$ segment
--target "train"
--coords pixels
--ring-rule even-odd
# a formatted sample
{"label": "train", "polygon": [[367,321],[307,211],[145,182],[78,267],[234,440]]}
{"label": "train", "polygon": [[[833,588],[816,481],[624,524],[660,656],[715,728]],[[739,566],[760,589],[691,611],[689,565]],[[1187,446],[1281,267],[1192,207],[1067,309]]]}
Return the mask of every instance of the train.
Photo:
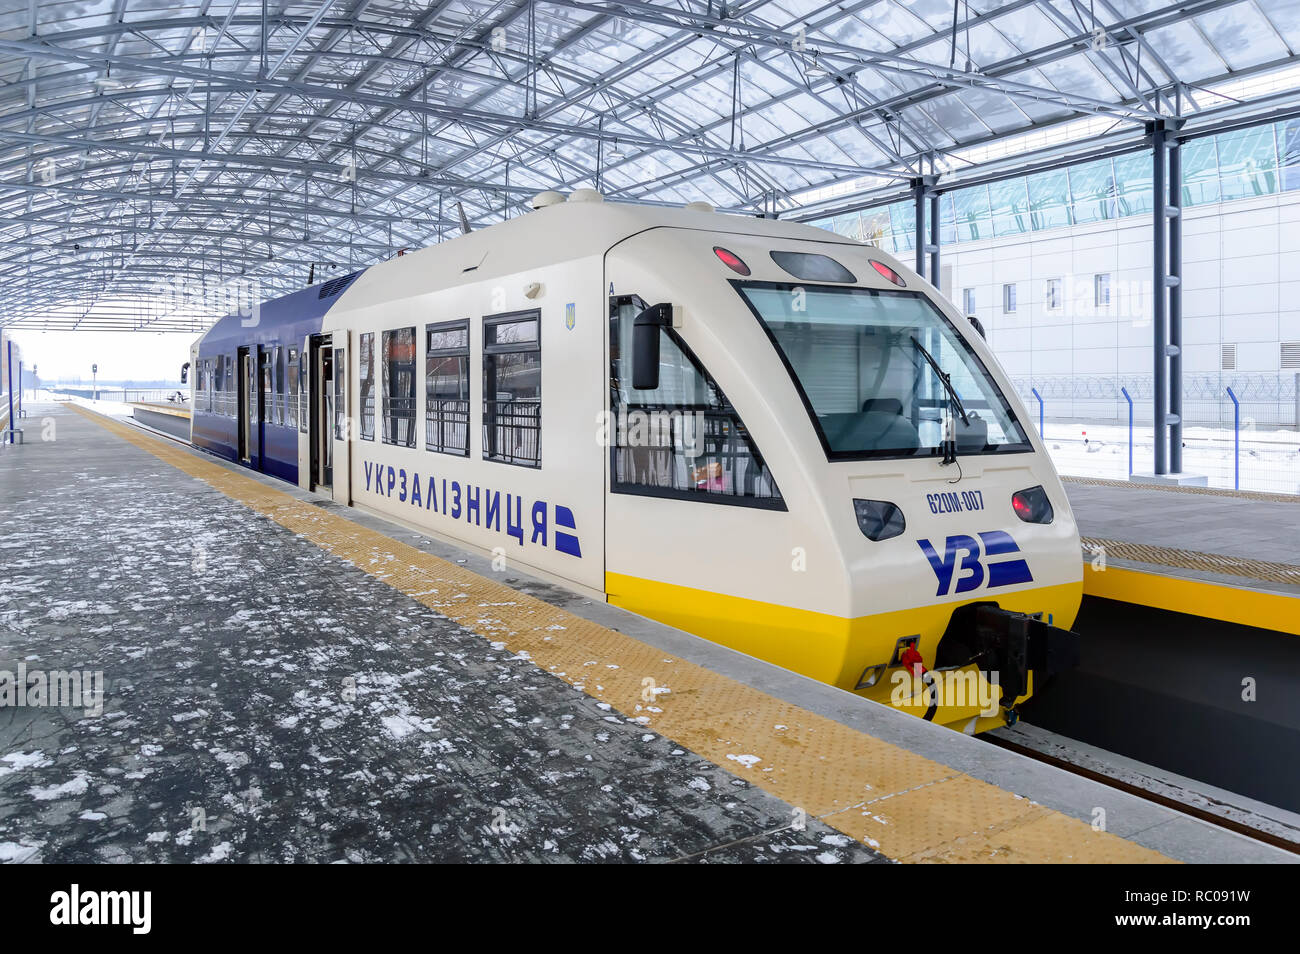
{"label": "train", "polygon": [[980,330],[920,275],[882,251],[806,224],[719,212],[699,203],[674,208],[613,202],[582,188],[569,195],[543,193],[520,215],[223,317],[191,347],[191,443],[206,452],[478,552],[499,556],[528,573],[955,730],[973,733],[1012,723],[1037,686],[1077,661],[1082,564],[1077,522],[1041,439]]}

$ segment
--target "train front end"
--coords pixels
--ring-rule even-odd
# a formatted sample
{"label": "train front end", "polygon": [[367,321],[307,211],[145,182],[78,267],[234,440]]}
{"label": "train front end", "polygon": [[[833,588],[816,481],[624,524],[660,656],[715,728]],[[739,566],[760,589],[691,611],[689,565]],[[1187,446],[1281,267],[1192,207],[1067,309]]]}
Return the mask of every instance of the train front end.
{"label": "train front end", "polygon": [[[640,499],[641,514],[627,511],[660,564],[636,566],[640,553],[611,539],[610,567],[626,566],[609,586],[613,601],[930,721],[974,734],[1016,720],[1018,707],[1051,675],[1077,660],[1077,639],[1070,630],[1082,599],[1082,561],[1077,526],[1059,479],[1025,409],[980,332],[928,283],[880,251],[794,225],[789,230],[679,231],[670,244],[646,238],[610,254],[610,277],[680,306],[676,335],[715,376],[747,455],[743,464],[688,461],[688,475],[714,466],[720,490],[764,487],[765,499],[743,500],[712,493],[712,502],[752,505],[701,509]],[[672,574],[669,588],[627,584],[629,577]],[[636,402],[637,390],[625,388],[623,400]],[[611,522],[622,504],[611,496]]]}
{"label": "train front end", "polygon": [[[1012,721],[1037,682],[1076,663],[1078,639],[1069,631],[1081,599],[1082,570],[1077,526],[1052,463],[981,334],[925,282],[874,250],[846,254],[845,264],[828,251],[777,254],[791,280],[732,282],[780,356],[826,459],[819,491],[857,526],[841,518],[837,535],[850,579],[849,608],[838,685],[924,718],[974,733]],[[842,266],[844,283],[812,282],[836,277]],[[869,288],[847,278],[871,275]]]}

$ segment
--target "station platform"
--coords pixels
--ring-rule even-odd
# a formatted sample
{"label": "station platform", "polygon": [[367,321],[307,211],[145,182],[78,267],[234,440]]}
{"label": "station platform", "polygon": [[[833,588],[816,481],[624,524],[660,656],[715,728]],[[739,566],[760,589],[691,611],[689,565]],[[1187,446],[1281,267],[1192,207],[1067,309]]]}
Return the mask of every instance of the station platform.
{"label": "station platform", "polygon": [[1087,595],[1300,636],[1300,497],[1199,487],[1161,487],[1093,478],[1066,477],[1062,478],[1081,530]]}
{"label": "station platform", "polygon": [[137,403],[129,404],[133,418],[146,426],[172,436],[188,441],[190,434],[191,410],[187,407],[175,404],[159,403]]}
{"label": "station platform", "polygon": [[52,418],[57,438],[0,451],[0,671],[102,671],[102,711],[17,705],[0,708],[0,861],[220,861],[1294,862],[1297,857],[1194,818],[854,696],[506,568],[495,572],[489,558],[349,509],[78,406],[34,406],[32,416]]}

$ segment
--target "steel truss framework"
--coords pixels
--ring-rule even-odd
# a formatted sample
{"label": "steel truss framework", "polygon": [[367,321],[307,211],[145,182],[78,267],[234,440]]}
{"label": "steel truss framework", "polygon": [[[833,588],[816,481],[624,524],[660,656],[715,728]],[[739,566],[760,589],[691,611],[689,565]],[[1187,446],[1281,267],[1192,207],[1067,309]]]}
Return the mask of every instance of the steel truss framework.
{"label": "steel truss framework", "polygon": [[[457,233],[460,211],[476,226],[516,215],[539,190],[595,186],[615,200],[676,204],[702,199],[728,211],[810,218],[904,194],[919,180],[929,189],[1141,145],[1167,121],[1182,134],[1213,123],[1248,121],[1300,106],[1294,88],[1222,95],[1222,83],[1275,73],[1300,60],[1300,7],[1291,0],[742,0],[592,1],[582,0],[200,0],[159,5],[150,0],[0,0],[0,323],[47,329],[200,330],[233,286],[265,298]],[[1086,117],[1104,119],[1107,128],[1085,141],[1026,148],[1024,136]],[[1008,156],[971,161],[970,149],[1021,142]]]}

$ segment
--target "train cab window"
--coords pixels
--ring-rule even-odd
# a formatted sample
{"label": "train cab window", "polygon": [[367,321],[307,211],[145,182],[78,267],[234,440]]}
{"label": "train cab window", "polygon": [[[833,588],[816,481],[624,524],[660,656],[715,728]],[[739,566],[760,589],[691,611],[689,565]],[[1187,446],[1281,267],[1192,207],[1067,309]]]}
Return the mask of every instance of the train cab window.
{"label": "train cab window", "polygon": [[540,311],[531,311],[484,318],[483,409],[483,459],[537,468],[541,467],[541,390]]}
{"label": "train cab window", "polygon": [[734,407],[683,340],[670,328],[661,328],[659,387],[651,391],[632,388],[632,347],[634,318],[647,305],[636,296],[619,296],[610,299],[611,417],[608,434],[611,451],[611,489],[615,492],[747,505],[782,510],[786,508],[772,475]]}
{"label": "train cab window", "polygon": [[733,282],[783,359],[830,460],[858,460],[876,457],[936,456],[943,453],[945,421],[952,417],[958,453],[969,454],[1028,451],[1032,447],[998,385],[966,339],[928,297],[916,292],[764,282]]}
{"label": "train cab window", "polygon": [[467,321],[426,325],[426,339],[426,448],[431,451],[467,456],[469,424],[469,327]]}
{"label": "train cab window", "polygon": [[383,442],[406,447],[416,447],[415,327],[383,332],[382,340],[383,382]]}
{"label": "train cab window", "polygon": [[285,408],[285,424],[290,427],[296,427],[298,416],[298,382],[297,349],[290,347],[287,351],[287,361],[285,367],[285,383],[286,387]]}
{"label": "train cab window", "polygon": [[360,425],[360,439],[373,441],[375,434],[375,398],[374,333],[364,333],[359,336],[358,346],[360,403],[359,407]]}

